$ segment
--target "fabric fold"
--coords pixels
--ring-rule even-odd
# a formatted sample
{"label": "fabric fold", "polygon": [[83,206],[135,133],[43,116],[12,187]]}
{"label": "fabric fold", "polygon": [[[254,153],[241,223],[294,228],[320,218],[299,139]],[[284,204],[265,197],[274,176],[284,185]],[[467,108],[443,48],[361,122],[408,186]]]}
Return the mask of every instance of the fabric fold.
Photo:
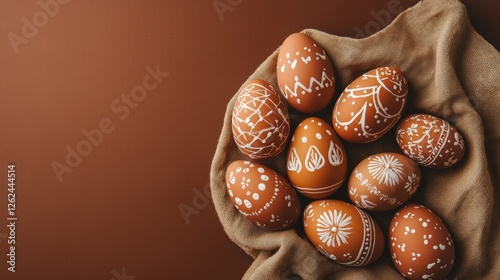
{"label": "fabric fold", "polygon": [[[500,53],[475,32],[469,21],[465,7],[457,0],[424,0],[400,14],[389,26],[367,38],[355,39],[331,35],[317,30],[309,29],[302,31],[322,45],[331,59],[335,71],[337,88],[330,106],[318,115],[331,123],[331,108],[341,92],[350,82],[362,74],[376,67],[393,65],[401,69],[409,80],[409,99],[405,114],[416,113],[428,113],[447,120],[457,128],[465,139],[466,153],[461,163],[447,170],[434,170],[422,167],[423,181],[412,201],[422,204],[431,209],[444,221],[454,239],[456,248],[456,262],[449,279],[496,279],[500,273],[500,237],[499,226],[500,196],[498,186],[500,179],[500,66]],[[295,228],[280,232],[266,231],[255,226],[238,212],[231,202],[225,186],[225,170],[230,163],[239,159],[247,159],[239,151],[232,137],[231,126],[231,115],[238,90],[228,104],[219,141],[215,153],[210,173],[212,197],[220,221],[229,238],[253,258],[254,262],[244,275],[244,279],[331,279],[403,279],[393,265],[387,249],[379,260],[371,265],[360,268],[342,266],[321,255],[303,236],[300,218]],[[349,171],[360,161],[369,155],[380,152],[400,152],[395,141],[393,129],[388,134],[375,142],[362,145],[345,144],[349,162]],[[269,56],[248,79],[259,78],[265,80],[276,88],[276,61],[279,48]],[[285,152],[274,158],[260,162],[286,176]],[[391,213],[374,213],[373,215],[387,234]],[[292,125],[305,116],[291,110]]]}

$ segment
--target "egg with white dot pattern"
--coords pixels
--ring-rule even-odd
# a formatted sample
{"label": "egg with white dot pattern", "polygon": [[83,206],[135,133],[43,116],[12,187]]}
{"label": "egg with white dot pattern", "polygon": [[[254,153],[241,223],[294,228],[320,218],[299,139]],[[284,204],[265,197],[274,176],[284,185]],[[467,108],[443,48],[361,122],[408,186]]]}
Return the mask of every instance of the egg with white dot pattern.
{"label": "egg with white dot pattern", "polygon": [[226,185],[229,197],[238,211],[256,225],[269,230],[280,230],[289,228],[293,226],[297,220],[301,211],[300,202],[295,191],[286,179],[272,169],[260,164],[248,161],[239,160],[230,164],[226,171]]}
{"label": "egg with white dot pattern", "polygon": [[440,218],[429,209],[424,206],[414,203],[405,206],[396,213],[391,221],[389,233],[389,249],[394,265],[401,274],[408,279],[444,279],[449,273],[453,266],[455,258],[455,250],[452,238],[447,228]]}
{"label": "egg with white dot pattern", "polygon": [[336,134],[332,127],[325,121],[319,118],[313,117],[309,117],[300,123],[294,132],[289,148],[286,162],[287,166],[287,173],[292,184],[298,192],[309,198],[316,199],[325,198],[337,191],[344,181],[346,176],[347,166],[347,159],[344,147],[340,139]]}
{"label": "egg with white dot pattern", "polygon": [[395,125],[402,115],[407,102],[408,88],[408,83],[402,71],[395,67],[379,67],[368,72],[357,78],[349,85],[345,89],[337,101],[333,110],[332,117],[333,127],[340,137],[344,140],[355,143],[365,143],[377,140],[391,129]]}

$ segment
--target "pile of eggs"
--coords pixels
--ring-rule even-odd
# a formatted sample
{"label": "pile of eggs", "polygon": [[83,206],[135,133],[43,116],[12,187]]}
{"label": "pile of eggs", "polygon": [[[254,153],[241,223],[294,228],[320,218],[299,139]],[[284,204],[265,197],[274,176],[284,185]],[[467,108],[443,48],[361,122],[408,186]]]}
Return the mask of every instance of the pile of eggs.
{"label": "pile of eggs", "polygon": [[[413,203],[405,204],[417,191],[422,180],[421,166],[429,168],[448,168],[457,164],[464,155],[464,141],[459,132],[445,120],[428,114],[403,115],[408,99],[408,82],[403,72],[395,67],[380,67],[369,71],[352,81],[338,97],[333,108],[331,121],[308,115],[320,112],[334,100],[335,78],[333,66],[325,50],[308,35],[296,33],[289,36],[283,43],[278,54],[276,71],[279,90],[263,80],[250,80],[242,88],[237,97],[232,114],[232,127],[233,137],[239,149],[249,159],[232,162],[226,170],[226,184],[229,197],[239,212],[257,226],[270,230],[281,230],[293,227],[301,215],[305,233],[312,245],[331,260],[344,265],[358,267],[372,263],[380,257],[387,245],[395,268],[408,279],[442,279],[451,271],[455,257],[453,240],[446,226],[438,216],[425,206]],[[397,124],[395,141],[403,153],[384,152],[371,155],[358,163],[348,175],[347,156],[343,141],[361,144],[373,143]],[[370,216],[370,212],[396,210],[386,238],[377,222]],[[285,165],[288,174],[281,174],[258,162],[282,153],[287,153]],[[296,128],[291,127],[289,112],[294,111],[307,116]],[[331,198],[335,193],[346,184],[350,202]],[[310,202],[302,208],[300,195]]]}

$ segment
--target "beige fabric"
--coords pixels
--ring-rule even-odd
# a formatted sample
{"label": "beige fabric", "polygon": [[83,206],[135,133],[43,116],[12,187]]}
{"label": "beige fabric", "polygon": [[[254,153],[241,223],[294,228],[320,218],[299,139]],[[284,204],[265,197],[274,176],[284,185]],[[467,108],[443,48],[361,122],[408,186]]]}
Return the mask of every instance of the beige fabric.
{"label": "beige fabric", "polygon": [[[424,179],[420,188],[412,200],[430,208],[444,220],[455,240],[457,255],[455,265],[449,279],[500,279],[500,234],[499,230],[500,204],[499,184],[500,180],[500,126],[497,122],[500,118],[500,53],[474,31],[469,22],[465,8],[458,0],[424,0],[401,14],[387,28],[365,39],[354,39],[336,36],[313,30],[303,31],[323,46],[332,60],[336,72],[337,86],[335,97],[355,78],[367,71],[380,66],[395,65],[405,72],[410,83],[409,102],[405,114],[416,112],[428,113],[444,118],[457,127],[464,137],[467,147],[466,155],[460,165],[446,170],[434,170],[422,168]],[[271,232],[259,229],[239,214],[231,202],[225,188],[225,169],[232,161],[244,158],[233,141],[231,131],[231,114],[235,98],[231,99],[228,105],[221,134],[211,169],[211,187],[214,204],[222,224],[230,239],[256,260],[242,278],[249,279],[284,279],[299,276],[304,279],[397,279],[402,278],[393,266],[387,249],[379,261],[364,268],[350,268],[335,263],[324,257],[311,246],[303,234],[301,224],[294,229],[280,232]],[[374,143],[362,145],[345,144],[351,169],[363,158],[373,153],[385,151],[398,151],[393,131]],[[277,50],[248,78],[262,78],[277,87],[275,71],[277,55]],[[283,152],[280,157],[262,162],[285,176],[285,156]],[[392,212],[373,215],[386,234]],[[295,126],[305,116],[292,112],[292,122]],[[330,105],[321,116],[330,122],[331,109]],[[332,197],[345,199],[345,187]]]}

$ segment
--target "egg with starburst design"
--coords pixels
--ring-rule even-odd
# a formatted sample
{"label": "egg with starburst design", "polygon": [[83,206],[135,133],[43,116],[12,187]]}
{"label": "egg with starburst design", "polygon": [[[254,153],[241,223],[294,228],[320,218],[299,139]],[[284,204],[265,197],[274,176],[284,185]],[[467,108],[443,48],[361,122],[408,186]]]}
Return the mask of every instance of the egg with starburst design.
{"label": "egg with starburst design", "polygon": [[352,172],[348,182],[348,191],[351,201],[357,206],[366,210],[375,211],[384,211],[393,209],[401,205],[409,199],[416,191],[420,185],[421,177],[421,172],[417,163],[405,155],[396,153],[379,153],[370,156],[363,160],[356,166]]}

